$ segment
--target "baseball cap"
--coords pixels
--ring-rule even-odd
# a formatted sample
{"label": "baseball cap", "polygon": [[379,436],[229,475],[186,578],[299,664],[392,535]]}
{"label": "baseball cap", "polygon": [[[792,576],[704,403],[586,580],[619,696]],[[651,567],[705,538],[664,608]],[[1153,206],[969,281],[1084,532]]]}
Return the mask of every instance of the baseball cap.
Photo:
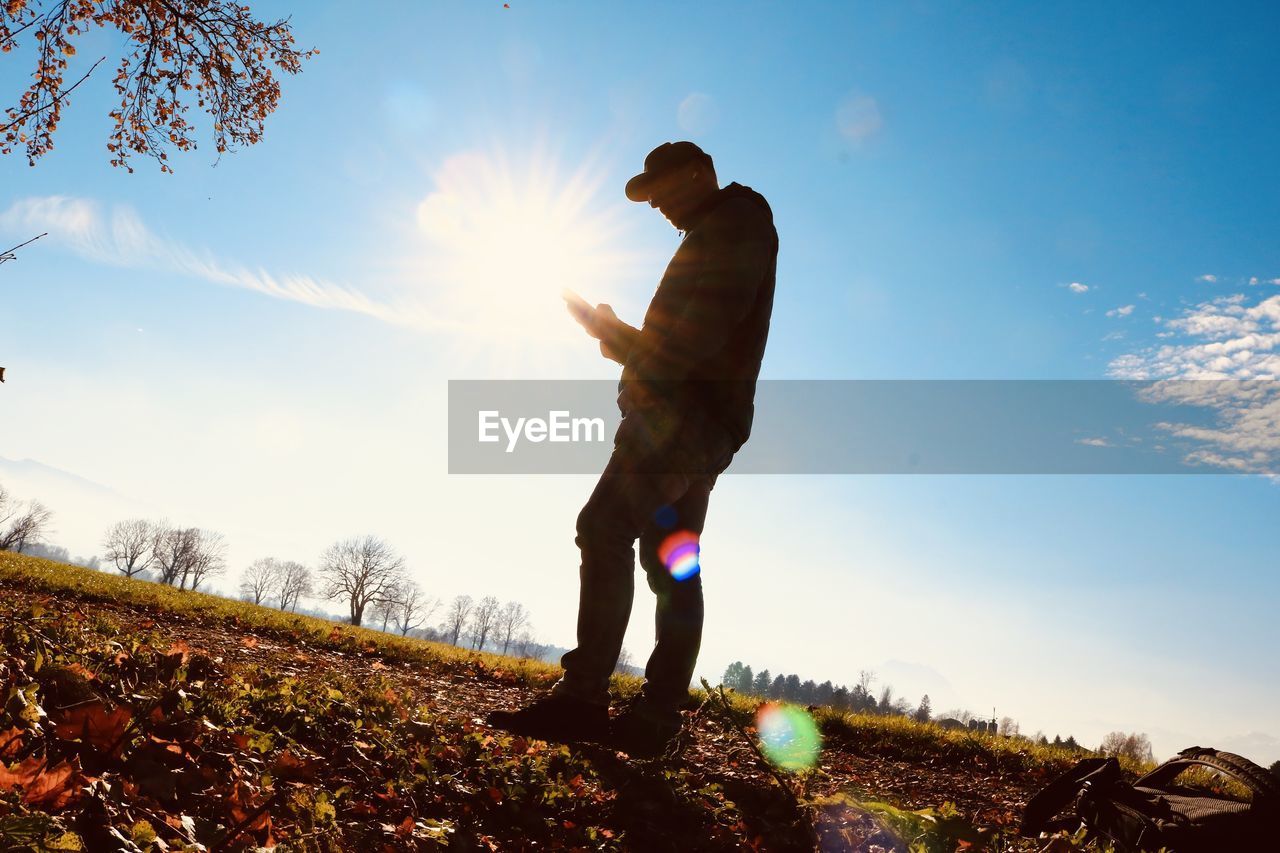
{"label": "baseball cap", "polygon": [[684,165],[691,163],[701,163],[712,166],[712,158],[694,143],[688,141],[665,142],[649,153],[645,158],[643,171],[628,181],[625,188],[626,195],[629,200],[637,202],[648,201],[652,184],[662,176]]}

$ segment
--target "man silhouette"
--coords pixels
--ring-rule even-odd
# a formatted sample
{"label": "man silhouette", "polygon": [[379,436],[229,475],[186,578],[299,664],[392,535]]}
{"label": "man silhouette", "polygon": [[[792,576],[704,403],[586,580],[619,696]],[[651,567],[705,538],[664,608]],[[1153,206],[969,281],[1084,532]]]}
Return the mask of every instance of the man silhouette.
{"label": "man silhouette", "polygon": [[[608,304],[570,303],[570,312],[599,343],[602,354],[623,365],[618,401],[623,416],[610,460],[577,521],[577,543],[581,552],[577,647],[562,656],[563,676],[547,695],[519,711],[492,711],[489,724],[518,733],[553,740],[606,741],[633,755],[650,756],[664,752],[678,732],[701,641],[703,606],[698,546],[713,485],[750,434],[756,382],[765,348],[773,300],[778,242],[770,208],[762,196],[737,182],[720,188],[711,157],[690,141],[661,144],[646,157],[643,172],[626,183],[626,197],[658,209],[684,236],[658,286],[639,330],[620,321]],[[645,682],[637,700],[610,722],[608,684],[619,656],[632,605],[637,539],[641,566],[656,597],[656,644],[645,668]]]}

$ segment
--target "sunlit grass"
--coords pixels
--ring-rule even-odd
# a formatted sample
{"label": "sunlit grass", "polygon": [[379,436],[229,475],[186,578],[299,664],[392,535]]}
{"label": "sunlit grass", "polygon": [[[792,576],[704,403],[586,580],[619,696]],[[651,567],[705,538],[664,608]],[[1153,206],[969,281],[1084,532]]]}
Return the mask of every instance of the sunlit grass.
{"label": "sunlit grass", "polygon": [[0,551],[0,582],[52,595],[69,594],[88,600],[149,608],[213,622],[232,623],[241,630],[278,634],[324,647],[362,650],[368,654],[409,663],[451,662],[477,660],[490,669],[499,668],[530,684],[543,684],[559,676],[558,665],[459,648],[448,644],[401,636],[304,615],[288,613],[251,603],[92,570],[35,557]]}

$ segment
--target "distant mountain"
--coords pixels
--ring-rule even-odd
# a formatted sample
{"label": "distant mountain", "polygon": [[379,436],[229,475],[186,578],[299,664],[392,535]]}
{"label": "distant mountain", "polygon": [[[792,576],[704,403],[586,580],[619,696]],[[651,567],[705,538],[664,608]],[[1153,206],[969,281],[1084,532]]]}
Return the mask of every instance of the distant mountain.
{"label": "distant mountain", "polygon": [[38,500],[53,511],[52,527],[47,537],[48,542],[65,547],[73,554],[88,557],[100,553],[103,532],[114,522],[131,517],[160,516],[155,507],[123,495],[111,487],[33,459],[14,460],[0,457],[0,483],[19,501]]}
{"label": "distant mountain", "polygon": [[0,456],[0,482],[5,482],[11,479],[20,480],[26,483],[77,489],[110,497],[121,498],[113,489],[70,472],[31,459],[11,460]]}

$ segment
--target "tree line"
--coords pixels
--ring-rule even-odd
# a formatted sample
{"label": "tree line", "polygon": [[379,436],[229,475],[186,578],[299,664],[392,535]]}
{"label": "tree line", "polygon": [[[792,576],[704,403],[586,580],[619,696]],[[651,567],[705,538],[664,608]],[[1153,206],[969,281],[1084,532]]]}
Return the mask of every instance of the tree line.
{"label": "tree line", "polygon": [[107,531],[104,541],[107,559],[126,577],[136,577],[150,570],[159,582],[183,589],[198,590],[201,584],[210,578],[225,574],[227,542],[221,533],[200,528],[175,526],[164,520],[132,519],[118,522]]}
{"label": "tree line", "polygon": [[[751,665],[736,660],[728,666],[721,680],[721,684],[743,695],[816,707],[828,707],[845,712],[908,717],[919,722],[935,721],[947,728],[968,728],[1008,737],[1022,737],[1045,744],[1050,743],[1042,733],[1030,738],[1020,735],[1018,722],[1009,717],[1003,717],[997,723],[994,712],[989,720],[983,720],[967,710],[953,709],[934,715],[930,698],[926,693],[917,704],[904,697],[896,697],[891,685],[885,685],[877,691],[872,690],[876,675],[868,670],[860,670],[858,682],[852,686],[838,685],[829,680],[819,683],[811,679],[802,680],[795,674],[772,674],[767,668],[756,672]],[[1077,750],[1082,749],[1072,736],[1065,740],[1055,735],[1054,744]]]}
{"label": "tree line", "polygon": [[728,666],[720,683],[739,693],[760,698],[806,705],[831,707],[844,712],[907,716],[926,722],[933,717],[927,693],[917,705],[902,697],[895,697],[892,686],[885,685],[877,695],[871,690],[875,675],[866,669],[860,672],[859,681],[852,687],[834,684],[829,679],[819,684],[810,678],[803,681],[795,674],[772,674],[767,668],[757,672],[749,665],[737,660]]}
{"label": "tree line", "polygon": [[[408,574],[406,560],[387,541],[371,534],[340,540],[324,550],[314,571],[300,562],[269,557],[258,558],[242,572],[239,590],[241,599],[295,613],[301,599],[312,595],[344,605],[349,624],[370,626],[459,645],[465,641],[472,649],[539,657],[543,647],[532,637],[530,615],[522,602],[501,602],[493,595],[476,600],[467,594],[455,597],[446,609],[442,600],[428,594]],[[222,535],[195,528],[176,528],[166,523],[136,519],[118,522],[109,529],[104,540],[108,560],[126,577],[138,577],[151,570],[159,581],[184,588],[189,578],[193,590],[207,577],[223,572]],[[443,607],[443,621],[433,626],[430,621]]]}
{"label": "tree line", "polygon": [[[946,728],[966,728],[1083,753],[1130,758],[1138,762],[1150,763],[1155,760],[1149,737],[1144,733],[1110,732],[1096,749],[1085,748],[1072,736],[1055,735],[1051,742],[1041,731],[1029,737],[1021,734],[1018,722],[1007,716],[996,722],[994,711],[990,720],[983,720],[967,710],[953,709],[934,715],[927,693],[917,704],[895,695],[891,686],[884,685],[877,694],[871,689],[876,676],[868,670],[861,670],[858,683],[851,687],[833,684],[830,680],[818,683],[811,679],[802,681],[796,674],[772,674],[767,668],[756,672],[750,665],[736,660],[726,668],[720,684],[743,695],[816,707],[829,707],[845,712],[904,716],[923,722],[935,722]],[[1280,760],[1270,768],[1280,776]]]}

